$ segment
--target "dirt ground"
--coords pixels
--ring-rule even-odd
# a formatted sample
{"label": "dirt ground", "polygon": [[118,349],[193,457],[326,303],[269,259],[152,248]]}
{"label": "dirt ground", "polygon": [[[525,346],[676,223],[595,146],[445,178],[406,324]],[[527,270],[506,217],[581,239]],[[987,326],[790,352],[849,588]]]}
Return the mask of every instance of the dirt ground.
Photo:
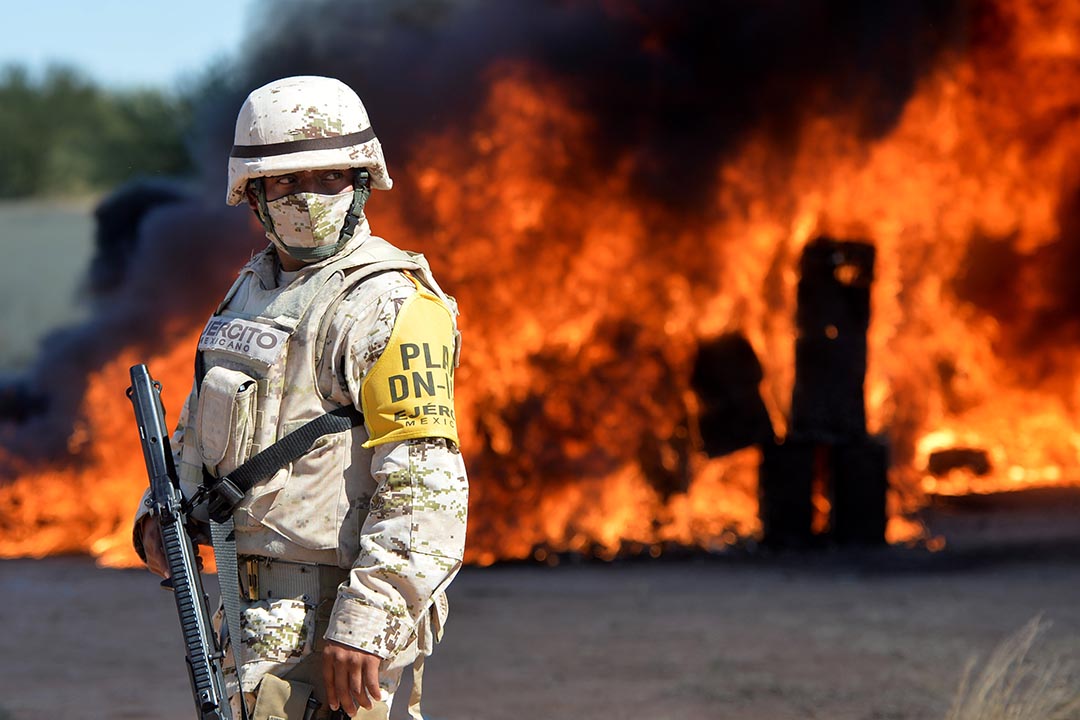
{"label": "dirt ground", "polygon": [[[558,567],[510,566],[465,570],[451,589],[452,610],[447,635],[425,671],[425,713],[431,720],[552,720],[557,718],[676,719],[696,718],[874,720],[942,719],[969,656],[983,654],[1038,613],[1054,622],[1051,641],[1080,659],[1080,559],[1067,553],[1037,560],[1006,557],[975,563],[887,550],[855,557],[837,554],[568,565]],[[174,606],[152,577],[141,571],[102,570],[83,558],[0,561],[0,659],[0,719],[21,720],[46,717],[187,720],[193,717]],[[393,717],[407,716],[402,702]]]}

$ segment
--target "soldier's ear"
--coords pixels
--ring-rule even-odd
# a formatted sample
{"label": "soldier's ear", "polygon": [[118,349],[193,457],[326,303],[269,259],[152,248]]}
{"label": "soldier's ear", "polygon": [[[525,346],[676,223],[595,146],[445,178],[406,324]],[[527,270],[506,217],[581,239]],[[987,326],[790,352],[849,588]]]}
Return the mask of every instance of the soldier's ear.
{"label": "soldier's ear", "polygon": [[245,190],[245,197],[252,210],[258,212],[258,202],[252,184],[249,182]]}

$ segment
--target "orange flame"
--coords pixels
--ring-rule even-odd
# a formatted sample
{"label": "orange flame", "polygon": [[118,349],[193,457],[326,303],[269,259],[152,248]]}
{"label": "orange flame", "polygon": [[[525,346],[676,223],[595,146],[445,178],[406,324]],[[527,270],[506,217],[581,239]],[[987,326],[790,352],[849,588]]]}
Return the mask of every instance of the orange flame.
{"label": "orange flame", "polygon": [[[74,462],[65,462],[63,467],[43,469],[25,468],[11,484],[0,485],[0,557],[41,557],[57,554],[90,552],[104,566],[130,566],[140,563],[131,545],[131,523],[138,500],[148,483],[132,409],[123,391],[130,384],[128,370],[133,365],[146,360],[164,387],[163,403],[176,414],[192,383],[190,352],[199,335],[190,333],[173,353],[150,358],[137,357],[132,351],[123,351],[89,379],[81,417],[67,445]],[[170,414],[167,421],[175,423],[176,415]]]}
{"label": "orange flame", "polygon": [[[1080,355],[1076,328],[1061,328],[1053,349],[1029,347],[1032,327],[1058,300],[1044,279],[1080,178],[1074,170],[1080,153],[1080,5],[1063,2],[1000,4],[974,28],[981,41],[924,77],[891,132],[869,141],[856,132],[856,118],[823,116],[804,123],[791,151],[754,137],[716,170],[715,206],[695,218],[631,197],[639,167],[634,157],[604,168],[589,150],[591,123],[559,84],[534,67],[510,64],[493,67],[487,100],[468,125],[422,139],[405,176],[413,177],[420,197],[380,196],[372,203],[373,225],[382,236],[428,253],[444,286],[456,293],[463,309],[464,358],[457,381],[461,437],[473,478],[469,562],[531,557],[544,561],[567,549],[609,558],[626,549],[660,555],[669,544],[717,549],[757,533],[757,449],[709,459],[696,447],[696,401],[688,378],[700,342],[733,331],[748,338],[766,369],[761,393],[777,430],[783,434],[794,377],[794,305],[798,258],[805,243],[819,234],[873,239],[878,249],[866,392],[870,431],[888,434],[893,447],[888,538],[895,543],[918,536],[922,528],[907,515],[931,494],[982,492],[1051,484],[1080,484]],[[0,557],[88,551],[107,564],[131,564],[129,515],[146,482],[123,389],[128,365],[145,360],[167,388],[166,406],[175,413],[189,384],[193,337],[153,359],[122,353],[91,380],[81,425],[70,442],[82,451],[77,468],[26,471],[0,491]],[[1004,251],[1019,268],[1004,300],[981,301],[980,251]],[[960,447],[984,450],[990,467],[981,477],[963,466],[935,476],[928,470],[933,452]]]}

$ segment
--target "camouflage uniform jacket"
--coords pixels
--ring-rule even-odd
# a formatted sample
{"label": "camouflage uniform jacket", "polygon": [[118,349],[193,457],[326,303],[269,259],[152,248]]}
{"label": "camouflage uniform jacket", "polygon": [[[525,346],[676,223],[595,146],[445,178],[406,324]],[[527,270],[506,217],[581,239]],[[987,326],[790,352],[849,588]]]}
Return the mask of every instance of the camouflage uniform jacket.
{"label": "camouflage uniform jacket", "polygon": [[[468,488],[465,468],[453,433],[413,428],[404,439],[371,436],[371,422],[352,431],[320,439],[309,455],[254,488],[234,513],[238,553],[348,568],[348,580],[340,586],[325,637],[386,658],[406,646],[418,622],[434,603],[445,609],[444,590],[460,568],[464,546]],[[294,426],[320,414],[310,407],[331,409],[352,403],[372,418],[371,398],[365,396],[365,381],[391,343],[395,354],[409,342],[429,353],[422,327],[399,321],[412,299],[425,294],[425,286],[396,270],[371,275],[342,294],[324,293],[307,313],[311,328],[297,330],[286,353],[291,370],[253,383],[256,393],[278,394],[279,407],[270,402],[247,414],[248,435],[238,442],[235,431],[223,440],[206,428],[194,390],[184,406],[173,441],[184,491],[189,494],[201,480],[203,463],[218,462],[217,474],[224,474]],[[303,268],[294,278],[279,271],[274,253],[269,249],[250,262],[220,309],[236,318],[258,317],[277,297],[334,259]],[[352,252],[359,243],[386,243],[369,235],[365,223],[342,255]],[[227,377],[236,368],[222,361],[210,363]],[[233,421],[246,412],[234,403],[226,413]],[[213,367],[203,385],[203,395],[209,396]],[[208,400],[203,414],[219,413]],[[448,374],[449,391],[452,404],[452,376]]]}

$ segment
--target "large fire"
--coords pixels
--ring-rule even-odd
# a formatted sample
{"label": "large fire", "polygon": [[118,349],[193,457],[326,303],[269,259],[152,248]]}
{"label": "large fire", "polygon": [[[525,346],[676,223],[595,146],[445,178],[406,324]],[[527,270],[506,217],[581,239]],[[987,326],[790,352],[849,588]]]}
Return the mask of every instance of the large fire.
{"label": "large fire", "polygon": [[[1068,317],[1046,330],[1066,291],[1061,236],[1080,231],[1076,213],[1080,151],[1080,4],[1063,2],[1002,5],[973,17],[971,46],[923,77],[893,129],[879,139],[863,140],[854,117],[825,116],[806,121],[787,148],[755,137],[717,167],[714,205],[693,216],[628,197],[641,169],[632,158],[608,167],[594,161],[587,138],[591,120],[544,69],[520,62],[492,67],[486,101],[466,127],[424,137],[399,176],[412,177],[420,197],[378,193],[370,210],[377,234],[426,252],[442,282],[460,300],[465,344],[457,384],[459,425],[473,480],[468,561],[481,564],[574,551],[609,558],[623,552],[659,554],[672,545],[718,549],[759,533],[756,492],[758,450],[748,449],[715,459],[703,455],[696,434],[697,401],[689,379],[697,346],[724,333],[742,333],[766,369],[761,392],[778,433],[782,435],[793,382],[795,290],[800,249],[818,234],[871,239],[878,247],[866,395],[870,431],[888,435],[892,448],[889,540],[917,539],[921,527],[907,518],[932,494],[961,494],[1080,483],[1080,326]],[[195,318],[188,339],[152,358],[123,351],[91,379],[78,429],[69,441],[80,462],[25,469],[0,490],[0,557],[89,551],[105,565],[132,565],[129,519],[146,481],[125,395],[127,366],[144,360],[166,387],[165,403],[173,420],[189,385]],[[956,449],[977,451],[986,463],[961,463],[931,472],[933,454]]]}

